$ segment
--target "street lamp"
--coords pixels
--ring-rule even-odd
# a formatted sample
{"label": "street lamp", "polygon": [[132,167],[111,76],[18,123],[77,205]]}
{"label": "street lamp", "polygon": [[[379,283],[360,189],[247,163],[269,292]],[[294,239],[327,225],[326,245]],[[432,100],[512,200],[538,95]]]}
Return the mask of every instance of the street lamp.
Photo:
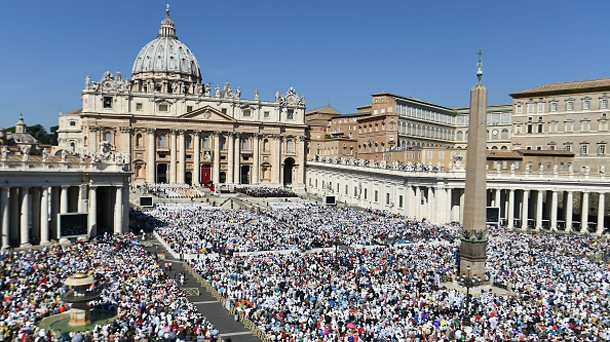
{"label": "street lamp", "polygon": [[482,280],[480,277],[471,275],[471,268],[469,264],[467,267],[467,274],[463,275],[458,278],[458,284],[461,286],[466,288],[466,308],[462,324],[464,326],[470,326],[470,318],[469,314],[470,306],[470,289],[478,286],[481,284]]}

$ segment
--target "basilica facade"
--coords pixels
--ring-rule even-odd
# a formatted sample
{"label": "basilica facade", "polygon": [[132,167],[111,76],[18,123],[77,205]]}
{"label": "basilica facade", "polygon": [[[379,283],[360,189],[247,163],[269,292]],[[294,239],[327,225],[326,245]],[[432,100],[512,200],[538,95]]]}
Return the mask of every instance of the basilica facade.
{"label": "basilica facade", "polygon": [[129,159],[133,184],[154,183],[184,183],[194,185],[225,184],[257,184],[289,187],[295,190],[304,190],[305,146],[305,99],[291,87],[284,93],[276,92],[274,99],[267,101],[260,99],[258,89],[250,100],[242,95],[240,88],[233,89],[227,80],[222,86],[203,81],[199,65],[192,51],[177,38],[175,27],[168,8],[157,37],[142,48],[133,65],[131,79],[107,71],[98,82],[87,76],[82,94],[82,109],[60,115],[58,134],[59,148],[78,153],[92,153],[105,147]]}

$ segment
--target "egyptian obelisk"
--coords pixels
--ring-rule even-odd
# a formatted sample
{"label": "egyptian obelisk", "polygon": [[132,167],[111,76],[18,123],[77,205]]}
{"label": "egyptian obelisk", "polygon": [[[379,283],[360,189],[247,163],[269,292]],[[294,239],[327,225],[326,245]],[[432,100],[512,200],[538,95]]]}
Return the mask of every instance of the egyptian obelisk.
{"label": "egyptian obelisk", "polygon": [[486,172],[487,120],[487,89],[481,84],[482,70],[481,50],[479,54],[477,75],[478,81],[470,93],[470,104],[467,149],[466,174],[465,185],[463,226],[461,235],[460,256],[460,275],[465,274],[468,266],[470,266],[472,277],[479,277],[485,279],[486,262],[487,258],[486,250],[488,240],[486,223],[487,185]]}

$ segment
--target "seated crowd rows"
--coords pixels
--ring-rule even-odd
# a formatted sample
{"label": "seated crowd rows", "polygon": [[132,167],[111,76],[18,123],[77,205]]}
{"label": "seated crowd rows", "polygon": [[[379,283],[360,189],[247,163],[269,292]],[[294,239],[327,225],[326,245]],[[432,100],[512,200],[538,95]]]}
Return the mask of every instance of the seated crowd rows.
{"label": "seated crowd rows", "polygon": [[[455,341],[464,338],[468,341],[597,341],[610,339],[610,267],[596,256],[610,246],[606,238],[583,235],[564,235],[532,234],[502,229],[491,230],[488,248],[487,275],[492,284],[507,291],[477,293],[467,309],[465,294],[450,283],[441,281],[456,276],[460,226],[456,225],[431,225],[383,212],[310,206],[299,210],[263,211],[258,215],[251,211],[223,210],[157,213],[157,219],[168,223],[157,231],[176,252],[201,254],[190,263],[233,306],[249,319],[273,341]],[[292,250],[287,254],[270,254],[238,256],[235,251]],[[330,247],[338,244],[358,247],[311,253],[311,248]],[[464,318],[473,326],[464,330]],[[380,248],[361,248],[376,245]]]}

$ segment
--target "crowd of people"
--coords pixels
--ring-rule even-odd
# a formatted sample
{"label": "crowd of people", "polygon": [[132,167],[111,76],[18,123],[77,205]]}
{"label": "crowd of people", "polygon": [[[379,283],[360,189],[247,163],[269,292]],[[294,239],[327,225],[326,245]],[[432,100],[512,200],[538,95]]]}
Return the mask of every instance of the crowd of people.
{"label": "crowd of people", "polygon": [[[214,329],[207,319],[199,314],[194,306],[179,289],[176,283],[146,250],[134,243],[134,235],[101,236],[92,242],[79,242],[69,247],[51,246],[38,250],[20,251],[0,250],[0,341],[102,341],[175,340],[179,338],[183,340],[211,340]],[[116,313],[117,318],[113,321],[98,325],[86,331],[68,333],[60,330],[46,330],[37,326],[43,318],[55,314],[66,312],[70,305],[61,298],[69,289],[64,283],[66,278],[77,273],[84,273],[92,276],[101,290],[101,297],[89,304],[93,310],[108,310]]]}
{"label": "crowd of people", "polygon": [[[464,293],[454,282],[446,282],[458,273],[459,224],[433,225],[384,212],[310,206],[296,210],[231,211],[217,209],[200,212],[166,213],[156,217],[169,223],[157,231],[176,252],[203,254],[189,262],[233,307],[250,320],[272,340],[283,341],[525,341],[598,341],[610,339],[610,265],[597,256],[610,247],[606,238],[583,235],[530,234],[498,228],[490,231],[488,250],[487,275],[491,284],[506,290],[478,293],[468,302]],[[257,251],[280,250],[285,252],[245,256],[234,251]],[[339,245],[350,247],[314,252],[316,247],[331,247]]]}
{"label": "crowd of people", "polygon": [[194,187],[192,187],[187,184],[176,184],[154,183],[148,183],[144,185],[144,192],[161,198],[178,199],[190,199],[201,198],[205,197],[205,193],[201,190]]}
{"label": "crowd of people", "polygon": [[235,191],[254,197],[298,197],[298,194],[291,190],[278,187],[273,187],[260,185],[248,186],[241,185],[239,186],[235,186]]}

